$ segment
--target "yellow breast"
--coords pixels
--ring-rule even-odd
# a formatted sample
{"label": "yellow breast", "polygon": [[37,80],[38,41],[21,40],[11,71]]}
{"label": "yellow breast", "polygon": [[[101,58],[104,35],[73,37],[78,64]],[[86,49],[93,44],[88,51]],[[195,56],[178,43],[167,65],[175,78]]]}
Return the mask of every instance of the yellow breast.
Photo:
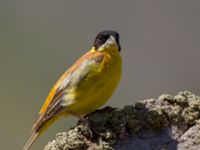
{"label": "yellow breast", "polygon": [[67,108],[71,110],[72,111],[81,114],[86,114],[91,112],[97,109],[108,101],[109,98],[111,97],[119,82],[121,77],[121,57],[118,52],[110,53],[105,52],[104,55],[104,59],[101,65],[99,66],[94,66],[87,78],[82,81],[81,82],[72,92],[74,97],[74,103]]}

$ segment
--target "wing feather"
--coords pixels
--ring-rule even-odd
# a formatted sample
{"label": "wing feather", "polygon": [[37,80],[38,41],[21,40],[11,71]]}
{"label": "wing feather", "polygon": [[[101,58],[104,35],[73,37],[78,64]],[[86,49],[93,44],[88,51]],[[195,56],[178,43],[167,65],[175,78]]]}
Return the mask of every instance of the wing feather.
{"label": "wing feather", "polygon": [[[73,86],[77,84],[81,81],[85,79],[87,77],[91,70],[91,65],[98,64],[99,64],[103,61],[104,55],[103,53],[97,52],[94,53],[90,51],[84,55],[70,68],[64,73],[55,85],[48,96],[39,114],[39,116],[34,125],[33,128],[34,131],[38,131],[43,125],[55,115],[63,111],[64,111],[66,105],[63,105],[63,99],[67,94],[68,89],[70,89],[71,85]],[[81,71],[81,75],[80,73]]]}

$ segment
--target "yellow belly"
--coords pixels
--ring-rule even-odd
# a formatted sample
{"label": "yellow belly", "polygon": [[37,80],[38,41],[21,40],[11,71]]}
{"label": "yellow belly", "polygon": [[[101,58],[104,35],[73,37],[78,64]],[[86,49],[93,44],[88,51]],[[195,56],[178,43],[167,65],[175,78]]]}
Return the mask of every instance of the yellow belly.
{"label": "yellow belly", "polygon": [[76,96],[75,97],[74,103],[69,106],[68,109],[79,114],[86,114],[94,111],[100,107],[108,101],[108,100],[112,95],[118,84],[121,77],[121,59],[120,57],[116,57],[110,65],[109,68],[102,72],[93,71],[95,72],[93,76],[88,80],[83,81],[75,90],[74,92]]}

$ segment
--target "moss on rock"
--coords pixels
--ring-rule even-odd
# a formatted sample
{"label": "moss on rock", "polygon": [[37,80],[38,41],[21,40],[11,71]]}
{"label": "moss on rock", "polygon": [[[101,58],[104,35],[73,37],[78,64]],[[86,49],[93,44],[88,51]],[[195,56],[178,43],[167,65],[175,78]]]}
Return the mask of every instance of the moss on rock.
{"label": "moss on rock", "polygon": [[[200,97],[193,94],[187,91],[181,92],[174,96],[167,94],[160,95],[158,99],[149,99],[137,102],[131,106],[125,106],[121,109],[118,109],[107,107],[103,109],[95,111],[95,112],[86,116],[89,122],[91,127],[101,135],[94,135],[91,139],[90,134],[87,128],[84,124],[79,121],[78,125],[66,133],[59,133],[56,135],[56,139],[48,143],[44,150],[82,150],[86,149],[93,150],[93,149],[100,150],[125,149],[138,149],[145,150],[165,148],[170,148],[171,149],[181,147],[179,144],[179,140],[185,133],[188,129],[194,126],[199,125],[200,115]],[[198,141],[196,141],[196,145],[200,145]],[[141,145],[144,141],[145,143]]]}

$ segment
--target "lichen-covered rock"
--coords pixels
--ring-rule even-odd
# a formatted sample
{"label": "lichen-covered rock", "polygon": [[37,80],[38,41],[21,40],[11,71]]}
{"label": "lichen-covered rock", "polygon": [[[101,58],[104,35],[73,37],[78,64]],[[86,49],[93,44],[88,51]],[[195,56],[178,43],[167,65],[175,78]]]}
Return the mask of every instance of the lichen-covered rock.
{"label": "lichen-covered rock", "polygon": [[180,150],[200,150],[200,125],[196,125],[191,127],[181,136],[180,137],[179,139],[178,137],[178,142],[177,149]]}
{"label": "lichen-covered rock", "polygon": [[93,136],[91,137],[87,127],[79,121],[77,126],[66,133],[61,133],[57,134],[56,139],[48,143],[44,150],[115,150],[165,150],[193,150],[200,149],[200,97],[193,94],[187,91],[183,92],[179,92],[177,95],[173,96],[166,94],[161,95],[158,99],[149,99],[138,102],[131,106],[126,106],[122,109],[118,109],[107,107],[101,110],[98,110],[93,113],[86,116],[91,126],[90,127],[100,134],[93,133]]}

